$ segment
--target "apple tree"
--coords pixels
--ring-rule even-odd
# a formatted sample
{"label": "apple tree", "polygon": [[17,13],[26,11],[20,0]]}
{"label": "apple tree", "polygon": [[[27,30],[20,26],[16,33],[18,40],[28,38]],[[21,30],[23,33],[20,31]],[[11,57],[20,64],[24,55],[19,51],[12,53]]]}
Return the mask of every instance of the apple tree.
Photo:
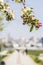
{"label": "apple tree", "polygon": [[[33,13],[33,8],[28,8],[25,3],[27,1],[25,0],[15,0],[15,3],[17,3],[21,4],[22,3],[23,4],[23,8],[21,10],[22,12],[21,17],[23,21],[22,25],[23,24],[24,25],[28,25],[30,28],[30,33],[35,27],[36,30],[40,28],[42,26],[42,22],[41,24],[38,19],[37,19]],[[3,19],[4,19],[8,22],[14,20],[14,11],[12,10],[11,9],[9,5],[9,4],[6,3],[2,0],[0,0],[0,31],[2,31],[4,27],[2,26],[7,22],[4,23]],[[12,0],[13,1],[14,3],[14,0]]]}

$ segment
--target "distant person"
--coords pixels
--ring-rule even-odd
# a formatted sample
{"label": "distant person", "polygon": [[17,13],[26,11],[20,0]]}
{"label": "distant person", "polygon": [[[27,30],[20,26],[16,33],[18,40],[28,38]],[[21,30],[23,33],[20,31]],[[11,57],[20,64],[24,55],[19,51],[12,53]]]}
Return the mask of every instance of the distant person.
{"label": "distant person", "polygon": [[27,55],[28,51],[28,50],[26,49],[25,51]]}
{"label": "distant person", "polygon": [[15,49],[19,52],[21,50],[17,49]]}

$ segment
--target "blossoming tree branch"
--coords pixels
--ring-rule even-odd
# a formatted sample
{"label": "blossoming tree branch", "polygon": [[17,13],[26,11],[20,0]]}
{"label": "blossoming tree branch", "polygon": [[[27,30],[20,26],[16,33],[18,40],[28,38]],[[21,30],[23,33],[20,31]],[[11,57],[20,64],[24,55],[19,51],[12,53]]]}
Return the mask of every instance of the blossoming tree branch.
{"label": "blossoming tree branch", "polygon": [[[36,30],[40,28],[42,26],[42,22],[41,24],[38,19],[37,19],[33,13],[33,8],[28,8],[25,3],[27,1],[25,0],[15,0],[15,1],[15,3],[17,3],[21,4],[22,3],[23,4],[23,8],[21,10],[22,12],[21,17],[23,21],[23,25],[28,25],[30,28],[30,33],[35,27]],[[14,11],[12,10],[11,9],[9,5],[3,2],[5,1],[1,0],[0,1],[0,31],[3,30],[3,25],[4,25],[2,20],[5,18],[7,21],[11,21],[14,20]],[[14,0],[11,0],[13,1],[14,1]],[[2,15],[2,16],[1,17],[1,15]]]}

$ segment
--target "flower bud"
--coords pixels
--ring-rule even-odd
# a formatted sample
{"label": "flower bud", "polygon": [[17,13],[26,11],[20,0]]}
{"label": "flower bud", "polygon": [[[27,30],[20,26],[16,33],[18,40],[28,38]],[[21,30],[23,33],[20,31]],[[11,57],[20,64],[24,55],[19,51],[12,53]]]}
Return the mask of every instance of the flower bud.
{"label": "flower bud", "polygon": [[41,27],[42,25],[42,23],[38,23],[38,26]]}

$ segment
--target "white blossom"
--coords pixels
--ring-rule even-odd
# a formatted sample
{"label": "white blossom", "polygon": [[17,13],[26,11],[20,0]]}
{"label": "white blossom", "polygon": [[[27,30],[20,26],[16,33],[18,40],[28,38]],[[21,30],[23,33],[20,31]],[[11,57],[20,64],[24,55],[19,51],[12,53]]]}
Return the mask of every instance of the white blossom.
{"label": "white blossom", "polygon": [[36,19],[34,18],[36,17],[32,17],[32,20]]}
{"label": "white blossom", "polygon": [[0,0],[0,2],[5,2],[2,0]]}

